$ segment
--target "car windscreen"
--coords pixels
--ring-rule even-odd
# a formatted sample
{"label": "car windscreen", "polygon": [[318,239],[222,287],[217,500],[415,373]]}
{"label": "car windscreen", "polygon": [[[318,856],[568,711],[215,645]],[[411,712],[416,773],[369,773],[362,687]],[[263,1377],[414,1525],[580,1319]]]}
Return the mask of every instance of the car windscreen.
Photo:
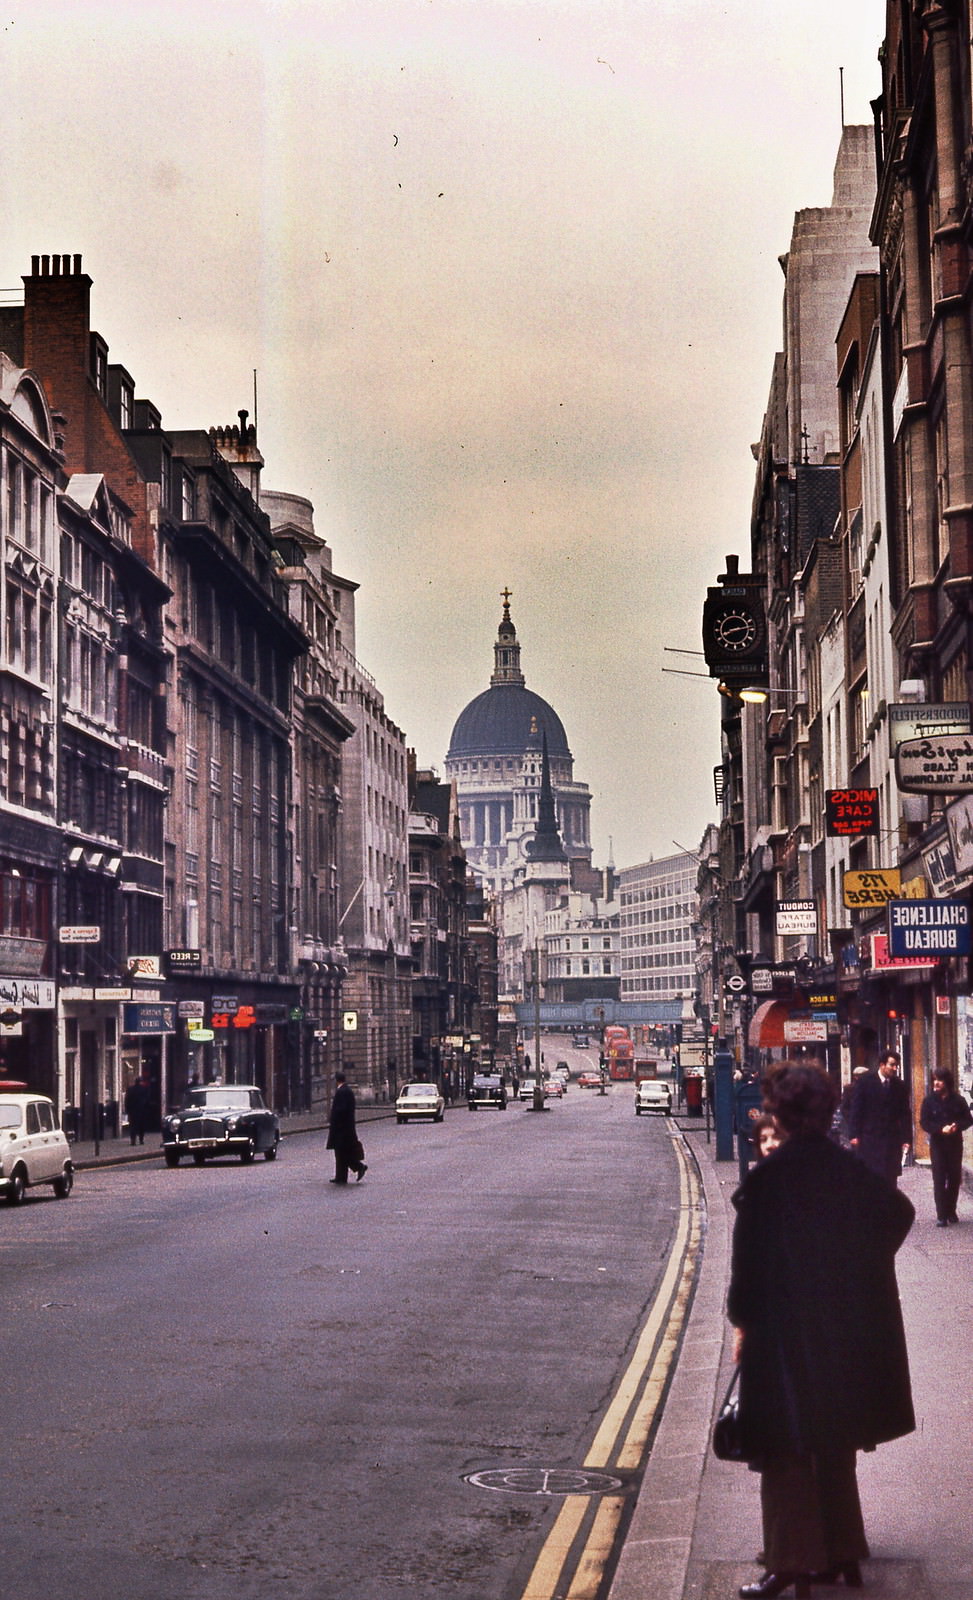
{"label": "car windscreen", "polygon": [[252,1104],[251,1091],[244,1089],[228,1089],[220,1088],[193,1091],[187,1098],[187,1108],[228,1109],[250,1109]]}

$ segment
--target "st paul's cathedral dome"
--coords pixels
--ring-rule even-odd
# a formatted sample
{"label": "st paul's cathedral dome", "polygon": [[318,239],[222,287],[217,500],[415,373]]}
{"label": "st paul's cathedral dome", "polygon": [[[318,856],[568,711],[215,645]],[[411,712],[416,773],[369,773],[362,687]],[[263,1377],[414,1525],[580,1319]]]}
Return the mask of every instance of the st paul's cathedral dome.
{"label": "st paul's cathedral dome", "polygon": [[511,881],[516,869],[523,866],[536,825],[541,778],[542,748],[545,738],[558,824],[566,856],[590,864],[591,848],[589,830],[590,790],[573,779],[573,760],[561,718],[548,702],[527,687],[520,664],[520,647],[510,613],[510,590],[503,590],[503,612],[494,648],[495,662],[489,688],[474,698],[461,712],[454,725],[445,764],[447,778],[456,781],[462,838],[470,865],[493,882]]}

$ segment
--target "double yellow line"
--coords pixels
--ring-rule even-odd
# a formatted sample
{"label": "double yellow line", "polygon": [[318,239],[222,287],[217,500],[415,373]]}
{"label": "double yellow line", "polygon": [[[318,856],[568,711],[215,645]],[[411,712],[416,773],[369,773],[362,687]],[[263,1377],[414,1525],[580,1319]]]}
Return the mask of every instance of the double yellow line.
{"label": "double yellow line", "polygon": [[[680,1204],[678,1225],[666,1269],[632,1357],[583,1463],[587,1469],[636,1471],[642,1464],[688,1310],[700,1240],[699,1178],[681,1136],[672,1139],[680,1163]],[[616,1539],[626,1499],[624,1494],[605,1494],[594,1501],[587,1495],[568,1495],[541,1550],[521,1600],[595,1600]],[[587,1516],[590,1523],[578,1550],[578,1540]]]}

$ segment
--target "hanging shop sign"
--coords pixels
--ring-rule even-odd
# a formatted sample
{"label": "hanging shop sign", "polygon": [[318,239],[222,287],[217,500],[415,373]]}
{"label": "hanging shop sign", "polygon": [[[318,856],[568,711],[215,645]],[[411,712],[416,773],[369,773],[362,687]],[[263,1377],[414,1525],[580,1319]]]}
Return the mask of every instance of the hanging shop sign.
{"label": "hanging shop sign", "polygon": [[101,940],[101,927],[94,925],[69,925],[60,927],[58,931],[58,938],[61,943],[95,943]]}
{"label": "hanging shop sign", "polygon": [[202,953],[200,949],[181,948],[164,951],[165,961],[170,975],[174,975],[179,972],[195,972],[200,969],[202,962]]}
{"label": "hanging shop sign", "polygon": [[843,905],[850,909],[882,906],[901,896],[901,874],[899,868],[879,868],[866,871],[846,871],[843,875]]}
{"label": "hanging shop sign", "polygon": [[785,1042],[792,1043],[819,1042],[826,1041],[828,1036],[828,1024],[824,1018],[792,1018],[783,1020],[783,1035]]}
{"label": "hanging shop sign", "polygon": [[890,954],[894,957],[929,955],[936,956],[966,956],[971,952],[970,904],[967,898],[944,898],[938,899],[904,900],[890,902],[887,911]]}
{"label": "hanging shop sign", "polygon": [[955,871],[960,875],[973,874],[973,796],[964,796],[946,807],[946,823]]}
{"label": "hanging shop sign", "polygon": [[817,933],[817,905],[815,899],[779,900],[776,906],[775,921],[776,933],[779,937]]}
{"label": "hanging shop sign", "polygon": [[888,710],[890,747],[894,752],[903,741],[969,732],[971,728],[969,701],[933,704],[907,703],[890,704]]}
{"label": "hanging shop sign", "polygon": [[898,744],[895,753],[895,771],[898,788],[905,793],[973,793],[973,733],[958,733],[912,739]]}
{"label": "hanging shop sign", "polygon": [[875,934],[868,937],[862,963],[870,972],[884,972],[894,970],[906,970],[922,968],[928,970],[938,965],[939,958],[931,955],[900,957],[893,957],[890,952],[888,936],[884,934]]}
{"label": "hanging shop sign", "polygon": [[123,1033],[128,1034],[159,1034],[176,1032],[176,1004],[171,1002],[150,1003],[127,1003],[123,1005]]}
{"label": "hanging shop sign", "polygon": [[879,831],[879,792],[877,788],[829,790],[825,792],[825,812],[826,834],[830,837],[857,837],[878,835]]}

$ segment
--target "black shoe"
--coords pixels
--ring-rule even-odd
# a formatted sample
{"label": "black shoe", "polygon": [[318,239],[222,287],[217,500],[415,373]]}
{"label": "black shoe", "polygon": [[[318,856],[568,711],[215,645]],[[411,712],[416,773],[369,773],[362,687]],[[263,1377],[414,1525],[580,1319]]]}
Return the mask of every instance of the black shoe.
{"label": "black shoe", "polygon": [[795,1600],[810,1600],[810,1575],[806,1573],[767,1573],[764,1578],[742,1586],[739,1590],[740,1600],[771,1600],[784,1593],[793,1583],[794,1587]]}
{"label": "black shoe", "polygon": [[366,1164],[363,1163],[358,1170],[356,1178],[356,1182],[360,1182],[368,1169]]}
{"label": "black shoe", "polygon": [[944,1228],[948,1226],[949,1219],[945,1218],[938,1218],[936,1222],[936,1226],[940,1228]]}
{"label": "black shoe", "polygon": [[951,1213],[947,1219],[949,1224],[959,1224],[959,1219],[957,1213]]}
{"label": "black shoe", "polygon": [[341,1185],[347,1184],[347,1179],[332,1178],[332,1179],[328,1181],[332,1184]]}

